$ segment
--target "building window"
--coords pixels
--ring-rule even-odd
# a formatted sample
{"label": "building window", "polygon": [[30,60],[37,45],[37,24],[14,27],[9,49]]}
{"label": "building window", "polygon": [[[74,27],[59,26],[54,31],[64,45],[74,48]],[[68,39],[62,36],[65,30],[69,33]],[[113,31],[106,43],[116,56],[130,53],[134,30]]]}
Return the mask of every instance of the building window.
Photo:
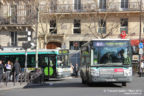
{"label": "building window", "polygon": [[81,27],[80,20],[76,20],[75,18],[74,23],[74,29],[73,30],[74,34],[80,34],[81,32]]}
{"label": "building window", "polygon": [[[29,23],[33,23],[30,21],[30,17],[34,14],[32,13],[33,11],[32,11],[32,6],[31,5],[26,5],[26,22],[25,23],[29,24]],[[30,22],[28,23],[28,22]]]}
{"label": "building window", "polygon": [[50,11],[53,12],[57,12],[57,0],[51,0],[50,5]]}
{"label": "building window", "polygon": [[102,9],[106,9],[106,0],[99,0],[99,8]]}
{"label": "building window", "polygon": [[57,34],[56,21],[57,20],[50,20],[50,33],[53,34]]}
{"label": "building window", "polygon": [[11,10],[10,14],[11,24],[16,24],[17,22],[17,6],[15,5],[11,5]]}
{"label": "building window", "polygon": [[106,33],[106,21],[102,19],[100,21],[99,19],[98,26],[98,33]]}
{"label": "building window", "polygon": [[70,48],[69,46],[70,50],[80,50],[80,49],[83,44],[87,42],[88,41],[70,41]]}
{"label": "building window", "polygon": [[126,9],[128,8],[128,0],[121,0],[121,8]]}
{"label": "building window", "polygon": [[[26,22],[26,18],[29,18],[29,20],[28,20],[30,24],[30,20],[31,21],[29,17],[31,16],[26,16],[27,14],[27,6],[25,5],[20,4],[22,5],[18,5],[17,16],[17,23],[20,24],[25,24]],[[27,23],[28,25],[28,21]]]}
{"label": "building window", "polygon": [[125,31],[127,35],[128,33],[128,18],[124,18],[120,20],[121,23],[120,32]]}
{"label": "building window", "polygon": [[81,9],[81,0],[74,0],[74,9],[78,11]]}
{"label": "building window", "polygon": [[17,32],[11,32],[11,46],[17,46]]}

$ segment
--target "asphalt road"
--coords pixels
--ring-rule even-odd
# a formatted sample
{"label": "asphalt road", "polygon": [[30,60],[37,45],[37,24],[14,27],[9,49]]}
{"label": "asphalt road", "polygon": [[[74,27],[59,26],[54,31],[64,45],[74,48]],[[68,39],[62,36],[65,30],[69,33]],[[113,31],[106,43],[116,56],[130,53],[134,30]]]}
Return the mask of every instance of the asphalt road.
{"label": "asphalt road", "polygon": [[59,81],[52,81],[48,82],[43,85],[37,85],[25,86],[25,88],[17,89],[8,90],[4,91],[0,91],[0,96],[144,96],[144,77],[139,77],[135,76],[134,78],[133,76],[133,80],[130,84],[129,82],[126,87],[122,87],[121,84],[111,84],[103,83],[95,84],[91,87],[90,87],[86,85],[81,84],[81,80],[80,78],[76,78]]}

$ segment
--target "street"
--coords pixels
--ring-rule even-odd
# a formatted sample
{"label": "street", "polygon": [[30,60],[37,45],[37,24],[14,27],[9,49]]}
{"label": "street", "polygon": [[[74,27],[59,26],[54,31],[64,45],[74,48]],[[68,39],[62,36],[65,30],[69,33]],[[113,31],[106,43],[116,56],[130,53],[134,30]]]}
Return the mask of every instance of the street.
{"label": "street", "polygon": [[133,80],[130,84],[129,82],[126,87],[122,87],[121,84],[112,84],[102,83],[94,84],[94,85],[90,87],[86,85],[81,84],[81,79],[79,78],[75,78],[67,79],[59,81],[51,81],[44,83],[46,84],[41,85],[37,85],[25,86],[25,88],[19,89],[14,89],[10,90],[0,91],[0,96],[144,96],[144,85],[143,80],[144,82],[144,77],[141,77],[133,76]]}

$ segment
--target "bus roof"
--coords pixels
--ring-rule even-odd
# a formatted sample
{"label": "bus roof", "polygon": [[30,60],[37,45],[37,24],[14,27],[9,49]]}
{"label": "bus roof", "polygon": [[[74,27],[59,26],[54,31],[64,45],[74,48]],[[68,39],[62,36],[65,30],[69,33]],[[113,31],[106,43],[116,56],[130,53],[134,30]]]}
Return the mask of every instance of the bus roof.
{"label": "bus roof", "polygon": [[[0,51],[0,55],[25,55],[25,50],[16,50],[14,51]],[[57,49],[48,49],[44,50],[38,50],[38,54],[59,54],[59,53]],[[36,54],[36,50],[29,50],[28,49],[27,54]]]}

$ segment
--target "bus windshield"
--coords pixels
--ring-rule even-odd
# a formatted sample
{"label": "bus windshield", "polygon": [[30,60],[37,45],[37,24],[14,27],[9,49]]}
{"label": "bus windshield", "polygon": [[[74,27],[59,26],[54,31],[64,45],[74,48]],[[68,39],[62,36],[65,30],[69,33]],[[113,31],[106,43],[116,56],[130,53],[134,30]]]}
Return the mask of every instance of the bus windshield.
{"label": "bus windshield", "polygon": [[94,60],[93,65],[103,65],[101,64],[108,65],[130,65],[131,63],[131,58],[130,47],[128,43],[129,42],[121,42],[119,41],[115,42],[117,41],[113,42],[104,41],[102,42],[96,42],[93,50],[93,59],[94,57],[93,62]]}

